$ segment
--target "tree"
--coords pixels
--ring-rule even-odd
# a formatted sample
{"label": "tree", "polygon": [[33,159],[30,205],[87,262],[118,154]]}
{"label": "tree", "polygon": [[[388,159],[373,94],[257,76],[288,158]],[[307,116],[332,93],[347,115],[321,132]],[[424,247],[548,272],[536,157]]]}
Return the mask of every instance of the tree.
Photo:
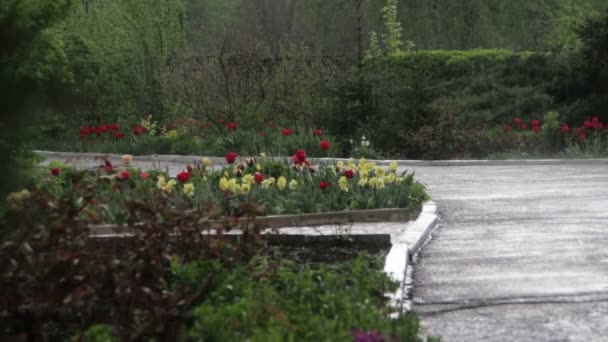
{"label": "tree", "polygon": [[27,171],[24,162],[24,153],[27,142],[27,131],[26,123],[31,123],[34,118],[33,113],[42,106],[47,99],[46,96],[53,85],[69,79],[70,75],[65,67],[65,52],[63,48],[64,41],[60,31],[56,30],[56,25],[61,22],[71,5],[71,0],[4,0],[0,8],[0,100],[2,104],[0,108],[0,163],[3,167],[2,181],[0,183],[0,201],[4,201],[7,193],[21,187]]}

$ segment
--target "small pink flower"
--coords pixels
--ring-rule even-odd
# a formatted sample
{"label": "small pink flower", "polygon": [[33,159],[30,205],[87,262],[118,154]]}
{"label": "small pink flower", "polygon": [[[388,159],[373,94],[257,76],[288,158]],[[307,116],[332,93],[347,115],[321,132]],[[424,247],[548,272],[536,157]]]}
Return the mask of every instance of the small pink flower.
{"label": "small pink flower", "polygon": [[146,172],[142,172],[140,175],[140,177],[144,180],[148,180],[149,178],[149,174]]}

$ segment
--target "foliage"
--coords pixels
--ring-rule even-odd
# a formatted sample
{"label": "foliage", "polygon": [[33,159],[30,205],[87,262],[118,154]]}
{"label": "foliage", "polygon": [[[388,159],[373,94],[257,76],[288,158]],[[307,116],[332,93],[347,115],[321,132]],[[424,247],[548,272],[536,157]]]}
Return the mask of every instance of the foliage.
{"label": "foliage", "polygon": [[48,100],[46,96],[50,89],[63,83],[69,77],[64,74],[62,37],[55,31],[56,24],[63,16],[71,1],[61,0],[51,2],[39,0],[7,0],[0,5],[0,100],[2,104],[0,111],[0,164],[4,166],[4,176],[0,186],[0,212],[3,206],[5,194],[27,183],[28,173],[19,169],[28,169],[34,159],[26,152],[30,134],[27,124],[34,119],[29,113],[43,106]]}
{"label": "foliage", "polygon": [[[287,261],[276,263],[261,262],[254,271],[241,268],[234,271],[231,276],[217,285],[218,291],[194,311],[194,324],[190,334],[198,340],[230,341],[234,340],[271,341],[301,340],[306,341],[350,341],[357,331],[376,331],[384,337],[384,341],[418,341],[418,320],[412,315],[403,316],[396,320],[387,319],[388,310],[383,293],[394,290],[395,286],[385,275],[374,270],[382,266],[367,258],[358,258],[345,264],[333,265],[322,264],[317,268],[307,267],[295,268]],[[268,269],[275,270],[268,275]]]}
{"label": "foliage", "polygon": [[[121,340],[135,340],[152,337],[162,340],[177,338],[185,333],[189,310],[209,294],[205,282],[187,286],[169,286],[174,279],[169,265],[176,257],[185,262],[202,259],[230,263],[246,261],[256,251],[251,249],[254,245],[235,245],[224,241],[219,237],[204,237],[200,223],[201,216],[192,214],[172,205],[162,197],[149,195],[144,198],[124,201],[128,222],[139,221],[141,225],[131,225],[133,237],[121,240],[89,237],[89,224],[96,222],[93,208],[99,199],[101,183],[85,182],[86,175],[68,170],[63,174],[70,190],[55,195],[49,187],[21,191],[11,197],[11,209],[4,217],[0,226],[2,244],[0,255],[5,262],[0,266],[1,305],[3,314],[2,336],[39,340],[62,340],[92,324],[108,324],[114,328]],[[234,225],[227,221],[221,231],[233,229]],[[250,241],[256,240],[252,231],[243,238]],[[99,328],[86,333],[100,336]]]}
{"label": "foliage", "polygon": [[608,120],[608,101],[606,96],[608,89],[608,10],[601,16],[593,17],[588,20],[578,28],[578,33],[582,42],[581,54],[584,61],[584,68],[585,82],[582,86],[587,92],[588,97],[587,101],[591,102],[593,113],[598,115],[603,120]]}
{"label": "foliage", "polygon": [[185,14],[184,1],[162,0],[141,0],[125,2],[117,0],[101,1],[87,1],[73,5],[64,26],[65,33],[69,38],[67,45],[71,64],[74,71],[77,90],[70,102],[76,105],[69,111],[84,112],[94,117],[103,117],[103,120],[114,119],[117,113],[134,113],[140,115],[170,111],[172,107],[166,89],[167,63],[179,55],[185,46],[185,35],[184,20]]}
{"label": "foliage", "polygon": [[231,121],[236,121],[247,126],[261,127],[271,122],[277,122],[287,126],[297,124],[314,126],[321,125],[330,100],[325,93],[325,84],[336,74],[338,66],[336,61],[323,59],[321,52],[304,46],[286,43],[273,52],[262,46],[250,51],[231,52],[222,50],[215,55],[197,56],[188,56],[177,60],[172,67],[169,87],[175,100],[196,118],[216,123],[222,118]]}
{"label": "foliage", "polygon": [[[327,128],[340,135],[345,126],[355,126],[351,131],[369,136],[376,148],[393,155],[406,150],[409,158],[421,157],[416,145],[414,149],[404,140],[426,127],[419,135],[425,135],[440,122],[440,118],[447,111],[458,120],[459,128],[464,131],[494,124],[514,115],[531,118],[543,114],[553,106],[548,87],[552,82],[554,64],[551,53],[516,53],[505,50],[475,50],[471,51],[420,51],[400,53],[385,57],[367,60],[360,79],[348,79],[336,85],[338,100],[332,114],[327,121]],[[342,118],[354,109],[354,113],[361,111],[348,125],[342,125]],[[355,92],[362,80],[364,93]]]}

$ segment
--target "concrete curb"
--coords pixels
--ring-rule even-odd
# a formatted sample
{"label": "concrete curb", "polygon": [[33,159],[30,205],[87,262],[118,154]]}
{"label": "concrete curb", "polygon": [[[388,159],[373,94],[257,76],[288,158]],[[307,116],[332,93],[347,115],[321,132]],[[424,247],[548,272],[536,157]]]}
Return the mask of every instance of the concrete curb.
{"label": "concrete curb", "polygon": [[390,301],[392,306],[397,309],[397,312],[393,313],[391,317],[397,317],[404,312],[404,303],[406,295],[406,286],[408,265],[411,259],[420,249],[428,238],[429,234],[435,227],[438,221],[438,213],[436,204],[430,201],[423,204],[422,210],[417,219],[405,231],[405,232],[392,241],[392,246],[385,260],[384,272],[394,281],[396,281],[399,285],[398,289],[393,293],[386,294]]}
{"label": "concrete curb", "polygon": [[[370,160],[368,161],[377,163],[379,165],[387,165],[395,161],[400,166],[467,166],[493,166],[526,165],[576,165],[587,164],[600,165],[608,165],[608,159],[528,159],[496,160],[387,160]],[[200,163],[204,156],[162,155],[144,155],[140,156],[134,156],[133,161],[138,162],[167,163],[174,163],[193,164]],[[105,157],[111,160],[121,160],[122,155],[116,154],[92,153],[63,152],[43,151],[35,151],[33,152],[42,157],[67,160],[84,158],[91,159]],[[330,164],[339,161],[345,162],[349,159],[341,158],[309,158],[313,163]],[[223,157],[208,157],[215,165],[222,165],[226,163]],[[289,160],[289,157],[275,157],[275,159]]]}
{"label": "concrete curb", "polygon": [[[417,211],[412,212],[408,209],[404,208],[385,208],[381,209],[353,210],[307,214],[285,215],[259,216],[252,219],[247,218],[233,219],[226,219],[214,221],[208,221],[204,223],[211,230],[222,228],[228,223],[239,224],[242,230],[246,229],[250,224],[255,224],[260,230],[279,230],[282,228],[287,228],[298,229],[318,226],[335,225],[350,225],[360,223],[408,222]],[[128,228],[123,228],[119,225],[115,224],[101,224],[90,227],[93,236],[108,236],[117,235],[117,231],[127,235],[133,232]]]}

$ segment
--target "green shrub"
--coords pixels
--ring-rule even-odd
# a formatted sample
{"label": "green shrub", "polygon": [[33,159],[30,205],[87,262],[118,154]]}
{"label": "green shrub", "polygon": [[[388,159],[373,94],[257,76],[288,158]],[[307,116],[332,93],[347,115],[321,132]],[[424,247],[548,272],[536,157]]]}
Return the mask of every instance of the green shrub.
{"label": "green shrub", "polygon": [[[263,262],[253,268],[238,268],[213,286],[217,290],[203,303],[194,310],[194,321],[190,336],[196,340],[225,341],[247,340],[252,341],[351,341],[356,331],[376,331],[383,336],[385,341],[418,341],[419,321],[412,315],[403,316],[396,320],[388,319],[389,311],[383,294],[397,287],[379,270],[381,266],[373,259],[362,257],[344,264],[294,268],[287,260],[277,264]],[[204,276],[198,280],[204,282],[206,272],[197,272]],[[209,268],[204,264],[199,267]]]}
{"label": "green shrub", "polygon": [[[547,53],[517,53],[506,50],[474,50],[470,51],[425,51],[405,52],[368,60],[359,76],[340,84],[343,96],[338,98],[338,105],[334,112],[335,118],[329,120],[331,131],[340,131],[340,120],[348,111],[347,105],[356,105],[355,110],[363,113],[355,115],[358,131],[363,129],[375,146],[384,151],[394,154],[399,153],[403,145],[411,145],[411,140],[418,140],[417,136],[428,135],[445,116],[445,103],[450,102],[449,111],[458,119],[458,129],[463,131],[501,122],[507,117],[519,116],[526,118],[538,117],[553,106],[553,100],[545,87],[553,81],[554,56]],[[424,142],[417,141],[414,148],[408,148],[408,157],[424,157]],[[444,155],[449,155],[449,149],[454,148],[455,155],[462,154],[463,147],[448,147]],[[363,82],[363,86],[357,86],[358,82]],[[474,150],[463,154],[474,154]]]}

